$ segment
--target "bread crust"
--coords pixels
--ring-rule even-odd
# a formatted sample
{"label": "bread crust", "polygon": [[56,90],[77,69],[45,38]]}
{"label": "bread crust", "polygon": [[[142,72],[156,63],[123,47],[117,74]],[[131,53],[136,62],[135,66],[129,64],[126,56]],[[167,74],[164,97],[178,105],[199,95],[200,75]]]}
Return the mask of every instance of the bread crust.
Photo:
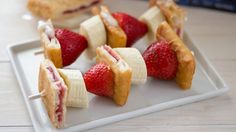
{"label": "bread crust", "polygon": [[[46,19],[50,18],[53,19],[62,19],[74,16],[75,15],[77,15],[83,12],[84,10],[83,10],[76,12],[65,14],[64,12],[68,10],[74,10],[80,7],[81,6],[85,5],[88,3],[92,3],[94,0],[57,0],[28,0],[27,7],[34,15],[42,17]],[[97,0],[99,4],[102,0]],[[91,7],[87,7],[89,8],[85,10],[88,10]],[[93,5],[94,6],[98,4]]]}
{"label": "bread crust", "polygon": [[[63,63],[61,49],[60,44],[56,37],[54,36],[55,37],[50,39],[52,40],[49,40],[49,36],[45,33],[46,31],[42,29],[38,29],[38,31],[40,35],[41,46],[43,47],[44,53],[44,57],[47,59],[51,60],[57,68],[61,68],[63,67]],[[49,21],[48,19],[47,23],[53,31],[54,33],[54,29],[53,26],[50,19]]]}
{"label": "bread crust", "polygon": [[47,93],[43,96],[41,98],[48,113],[48,115],[51,121],[54,126],[57,126],[57,123],[55,115],[56,104],[55,100],[56,102],[56,94],[57,92],[53,90],[56,90],[51,87],[53,87],[49,79],[48,78],[47,74],[48,74],[43,65],[42,63],[40,66],[39,77],[38,81],[40,82],[38,84],[39,92],[45,91],[43,92]]}
{"label": "bread crust", "polygon": [[61,68],[63,67],[63,63],[61,49],[59,42],[58,40],[58,46],[50,46],[51,44],[49,43],[51,43],[49,39],[48,40],[48,36],[44,33],[41,33],[41,43],[44,49],[44,55],[46,59],[50,59],[54,64],[57,68]]}
{"label": "bread crust", "polygon": [[39,16],[45,18],[53,18],[51,19],[55,18],[56,14],[53,12],[56,12],[52,10],[54,10],[54,8],[50,6],[49,2],[45,1],[35,0],[28,0],[27,7],[34,15]]}
{"label": "bread crust", "polygon": [[114,93],[113,98],[116,103],[117,104],[123,106],[127,102],[130,90],[131,84],[131,79],[132,73],[131,69],[124,71],[120,71],[118,66],[117,65],[114,65],[110,67],[112,68],[114,73],[115,73],[115,80]]}
{"label": "bread crust", "polygon": [[[115,77],[114,78],[115,85],[114,88],[114,92],[113,99],[116,104],[122,106],[126,103],[129,95],[131,84],[132,69],[129,66],[120,56],[120,60],[117,62],[115,62],[111,57],[107,55],[109,54],[104,53],[102,48],[98,47],[96,51],[97,55],[97,62],[101,62],[105,63],[110,66],[113,72]],[[123,63],[127,68],[124,70],[122,70],[118,63]]]}
{"label": "bread crust", "polygon": [[101,6],[101,9],[99,15],[101,18],[105,26],[107,33],[106,31],[107,35],[107,40],[108,46],[109,44],[112,48],[121,47],[126,47],[127,39],[127,37],[125,33],[118,24],[116,27],[115,25],[111,25],[107,19],[107,17],[106,19],[102,13],[106,13],[110,15],[111,16],[112,16],[108,8],[109,7],[103,6]]}
{"label": "bread crust", "polygon": [[176,52],[178,63],[178,68],[175,80],[176,80],[177,84],[183,89],[188,89],[191,87],[192,81],[195,71],[195,60],[193,55],[183,42],[178,36],[171,28],[168,24],[167,22],[162,22],[157,30],[157,34],[156,35],[157,39],[161,41],[162,40],[169,42],[172,49]]}

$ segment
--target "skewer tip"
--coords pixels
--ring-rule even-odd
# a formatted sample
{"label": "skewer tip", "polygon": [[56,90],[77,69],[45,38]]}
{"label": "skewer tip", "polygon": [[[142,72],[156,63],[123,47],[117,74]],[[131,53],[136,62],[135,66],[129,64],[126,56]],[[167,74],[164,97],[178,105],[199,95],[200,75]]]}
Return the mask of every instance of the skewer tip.
{"label": "skewer tip", "polygon": [[28,97],[30,100],[35,99],[37,99],[43,96],[44,96],[44,91],[42,91],[42,92],[28,96]]}

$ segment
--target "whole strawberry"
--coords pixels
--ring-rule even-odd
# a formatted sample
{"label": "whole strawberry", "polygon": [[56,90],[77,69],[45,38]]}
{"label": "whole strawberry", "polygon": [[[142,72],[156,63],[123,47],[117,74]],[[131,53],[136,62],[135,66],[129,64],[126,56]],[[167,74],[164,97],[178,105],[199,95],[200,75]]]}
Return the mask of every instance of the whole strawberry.
{"label": "whole strawberry", "polygon": [[164,41],[160,41],[162,42],[156,42],[152,44],[144,51],[143,56],[144,59],[147,67],[148,76],[156,77],[157,78],[167,80],[174,79],[176,75],[178,64],[178,63],[175,51],[173,51],[168,43]]}
{"label": "whole strawberry", "polygon": [[112,71],[109,66],[103,63],[99,63],[95,65],[85,73],[83,77],[84,77],[85,84],[88,91],[94,94],[101,96],[111,97],[113,96],[114,80],[114,76]]}
{"label": "whole strawberry", "polygon": [[83,36],[76,33],[68,30],[66,29],[56,29],[55,31],[55,35],[59,42],[60,42],[61,50],[62,54],[63,66],[67,66],[73,63],[87,47],[87,40]]}
{"label": "whole strawberry", "polygon": [[131,47],[135,42],[146,34],[148,30],[147,25],[146,25],[140,21],[133,17],[125,13],[117,12],[112,14],[114,18],[118,21],[119,25],[124,31],[127,37],[127,42],[126,46],[129,47]]}

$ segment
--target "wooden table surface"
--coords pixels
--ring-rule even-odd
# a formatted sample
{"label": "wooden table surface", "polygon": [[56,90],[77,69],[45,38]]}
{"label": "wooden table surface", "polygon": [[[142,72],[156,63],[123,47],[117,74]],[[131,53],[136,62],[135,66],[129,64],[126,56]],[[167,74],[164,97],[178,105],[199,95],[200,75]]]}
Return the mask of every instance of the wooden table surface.
{"label": "wooden table surface", "polygon": [[[112,124],[102,127],[90,130],[91,131],[159,131],[170,132],[174,131],[189,132],[209,131],[220,132],[236,132],[236,50],[236,14],[200,8],[185,8],[188,13],[188,20],[186,25],[186,29],[193,39],[193,40],[201,49],[213,64],[216,69],[226,82],[230,88],[229,92],[221,96],[207,100],[167,110],[146,115]],[[20,131],[24,132],[29,131],[33,131],[32,124],[27,111],[21,92],[5,50],[6,46],[13,43],[18,43],[30,39],[38,38],[38,36],[35,23],[30,23],[22,19],[22,14],[27,12],[25,8],[26,2],[25,0],[19,0],[17,1],[2,1],[0,15],[0,77],[0,131]]]}

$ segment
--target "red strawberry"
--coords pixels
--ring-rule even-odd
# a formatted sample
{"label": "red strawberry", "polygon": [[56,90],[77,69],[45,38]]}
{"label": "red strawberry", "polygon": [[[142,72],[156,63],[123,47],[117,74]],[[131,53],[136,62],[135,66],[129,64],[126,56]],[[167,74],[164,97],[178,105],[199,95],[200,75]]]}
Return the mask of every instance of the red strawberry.
{"label": "red strawberry", "polygon": [[83,36],[76,33],[68,30],[66,29],[56,29],[55,31],[55,35],[59,42],[60,42],[62,55],[63,65],[63,66],[67,66],[73,63],[87,47],[87,40]]}
{"label": "red strawberry", "polygon": [[152,44],[144,51],[143,56],[144,59],[147,67],[148,76],[152,76],[158,78],[167,80],[174,79],[174,78],[176,75],[178,64],[178,63],[175,51],[173,51],[168,43],[164,41],[160,42],[156,42]]}
{"label": "red strawberry", "polygon": [[127,14],[118,12],[112,14],[113,16],[118,22],[120,26],[124,31],[127,36],[127,47],[131,47],[135,42],[147,33],[148,29],[146,25],[135,18]]}
{"label": "red strawberry", "polygon": [[85,73],[83,77],[84,77],[85,84],[88,91],[97,95],[102,96],[112,97],[113,96],[114,80],[114,76],[112,71],[109,66],[103,63],[99,63],[95,65]]}

